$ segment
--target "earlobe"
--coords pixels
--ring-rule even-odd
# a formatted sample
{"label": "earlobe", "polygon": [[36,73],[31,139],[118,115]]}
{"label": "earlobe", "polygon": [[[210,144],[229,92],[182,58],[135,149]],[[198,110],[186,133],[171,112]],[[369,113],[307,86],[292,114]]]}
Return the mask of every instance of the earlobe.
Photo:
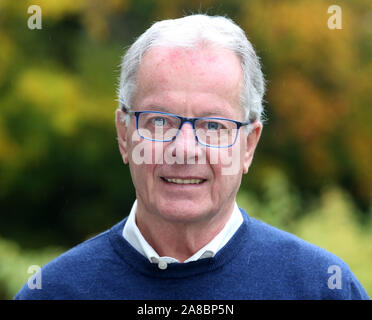
{"label": "earlobe", "polygon": [[122,139],[118,138],[119,142],[119,146],[120,152],[122,156],[123,160],[123,161],[126,165],[128,162],[128,158],[126,150],[127,146],[126,145],[126,141],[125,143]]}
{"label": "earlobe", "polygon": [[127,135],[127,127],[125,121],[125,116],[121,110],[117,108],[116,113],[116,121],[117,136],[119,147],[120,152],[122,156],[123,161],[126,165],[128,162],[128,156]]}

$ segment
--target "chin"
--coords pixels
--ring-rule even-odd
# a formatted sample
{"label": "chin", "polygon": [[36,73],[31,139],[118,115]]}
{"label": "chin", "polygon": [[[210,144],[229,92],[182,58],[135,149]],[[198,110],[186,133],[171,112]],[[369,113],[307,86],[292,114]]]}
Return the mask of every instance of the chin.
{"label": "chin", "polygon": [[202,205],[191,202],[192,203],[185,203],[185,201],[172,201],[164,205],[158,207],[158,211],[161,216],[166,220],[176,222],[182,222],[186,223],[199,221],[208,216],[209,210],[202,209]]}

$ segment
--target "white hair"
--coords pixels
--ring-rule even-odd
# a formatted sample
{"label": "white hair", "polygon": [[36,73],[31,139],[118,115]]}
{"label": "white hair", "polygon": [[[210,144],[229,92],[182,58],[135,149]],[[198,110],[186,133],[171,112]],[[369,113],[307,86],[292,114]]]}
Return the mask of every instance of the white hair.
{"label": "white hair", "polygon": [[136,74],[143,56],[148,49],[155,46],[170,47],[195,47],[204,43],[215,45],[233,51],[240,58],[243,76],[243,82],[241,96],[241,105],[244,111],[246,121],[262,121],[263,111],[263,98],[265,90],[265,82],[258,56],[256,54],[252,45],[247,38],[243,30],[230,19],[222,16],[210,16],[202,14],[196,14],[177,19],[166,20],[160,21],[155,23],[148,29],[133,43],[124,56],[122,61],[120,81],[118,92],[119,107],[124,111],[130,110],[131,104],[131,100],[136,88]]}

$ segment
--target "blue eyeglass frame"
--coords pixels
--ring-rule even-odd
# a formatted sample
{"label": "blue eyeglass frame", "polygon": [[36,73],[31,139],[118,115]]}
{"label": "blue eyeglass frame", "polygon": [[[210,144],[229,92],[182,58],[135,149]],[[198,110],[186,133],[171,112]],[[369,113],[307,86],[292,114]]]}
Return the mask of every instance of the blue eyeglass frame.
{"label": "blue eyeglass frame", "polygon": [[[136,127],[138,135],[142,138],[146,140],[158,142],[170,142],[175,140],[179,133],[184,123],[191,123],[196,141],[202,145],[213,148],[227,148],[231,147],[235,144],[241,128],[243,126],[249,125],[252,121],[242,122],[225,118],[209,117],[205,117],[189,118],[170,113],[158,111],[144,110],[146,111],[131,111],[124,109],[123,111],[131,115],[135,115],[136,119]],[[218,146],[206,144],[200,141],[196,135],[195,122],[198,120],[206,120],[204,119],[211,120],[224,120],[232,122],[236,124],[237,128],[237,133],[233,143],[227,146]],[[172,139],[164,140],[150,139],[145,137],[141,135],[138,126],[139,118],[140,114],[144,114],[145,113],[153,113],[167,115],[172,116],[177,118],[181,121],[178,130],[176,134]]]}

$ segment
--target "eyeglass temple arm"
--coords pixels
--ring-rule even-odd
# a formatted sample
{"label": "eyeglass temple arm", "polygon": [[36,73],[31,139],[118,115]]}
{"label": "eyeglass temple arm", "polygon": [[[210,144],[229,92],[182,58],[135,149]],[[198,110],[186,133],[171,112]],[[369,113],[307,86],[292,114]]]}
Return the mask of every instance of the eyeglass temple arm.
{"label": "eyeglass temple arm", "polygon": [[249,125],[250,124],[254,122],[253,120],[247,120],[249,121],[242,122],[236,121],[236,122],[238,129],[243,126]]}

